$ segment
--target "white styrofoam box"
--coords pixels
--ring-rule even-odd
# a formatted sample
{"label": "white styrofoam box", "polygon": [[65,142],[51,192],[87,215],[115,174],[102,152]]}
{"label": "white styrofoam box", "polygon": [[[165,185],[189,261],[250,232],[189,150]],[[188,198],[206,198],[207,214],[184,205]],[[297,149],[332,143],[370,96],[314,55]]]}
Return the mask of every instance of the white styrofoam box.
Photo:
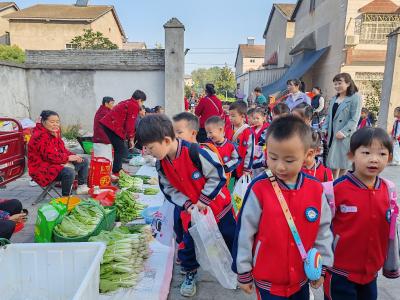
{"label": "white styrofoam box", "polygon": [[49,243],[47,244],[12,244],[0,249],[0,264],[1,268],[0,277],[0,282],[1,300],[98,300],[99,296],[99,283],[100,265],[105,249],[105,245],[101,243]]}

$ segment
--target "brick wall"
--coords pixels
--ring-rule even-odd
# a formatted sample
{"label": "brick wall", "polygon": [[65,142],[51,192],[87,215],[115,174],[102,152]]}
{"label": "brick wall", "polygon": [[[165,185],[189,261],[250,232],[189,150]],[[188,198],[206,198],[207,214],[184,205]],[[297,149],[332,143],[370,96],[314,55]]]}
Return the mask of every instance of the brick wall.
{"label": "brick wall", "polygon": [[124,70],[143,71],[164,70],[165,64],[164,49],[139,49],[130,51],[122,50],[66,50],[48,51],[26,50],[26,67],[31,68],[35,68],[46,69],[46,68],[90,70]]}

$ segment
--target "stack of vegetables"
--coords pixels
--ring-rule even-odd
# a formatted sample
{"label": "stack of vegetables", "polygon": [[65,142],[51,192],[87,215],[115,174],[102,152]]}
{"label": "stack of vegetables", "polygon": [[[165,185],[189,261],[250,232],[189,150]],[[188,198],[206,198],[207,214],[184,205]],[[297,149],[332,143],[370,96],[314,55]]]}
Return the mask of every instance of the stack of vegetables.
{"label": "stack of vegetables", "polygon": [[148,226],[138,225],[130,227],[124,227],[114,228],[111,232],[103,231],[97,236],[89,238],[89,242],[105,242],[107,246],[101,265],[100,284],[100,293],[106,293],[111,292],[121,288],[129,288],[134,287],[140,278],[140,274],[143,269],[145,260],[149,255],[149,241],[152,239],[151,234],[151,230]]}
{"label": "stack of vegetables", "polygon": [[115,205],[117,210],[117,218],[124,224],[132,221],[139,218],[143,209],[148,206],[142,204],[137,201],[138,196],[128,190],[123,190],[116,195]]}
{"label": "stack of vegetables", "polygon": [[105,209],[95,201],[90,199],[83,201],[74,208],[69,215],[65,216],[62,220],[61,223],[55,226],[54,231],[59,235],[63,237],[69,238],[82,237],[87,235],[93,232],[98,226],[103,219],[106,213]]}
{"label": "stack of vegetables", "polygon": [[153,188],[149,187],[147,188],[143,188],[143,184],[150,185],[158,185],[158,180],[155,178],[149,176],[143,175],[137,175],[131,176],[127,174],[123,171],[121,169],[119,176],[119,180],[118,185],[119,183],[120,188],[129,190],[130,192],[137,193],[143,193],[146,195],[155,195],[159,192],[159,188]]}

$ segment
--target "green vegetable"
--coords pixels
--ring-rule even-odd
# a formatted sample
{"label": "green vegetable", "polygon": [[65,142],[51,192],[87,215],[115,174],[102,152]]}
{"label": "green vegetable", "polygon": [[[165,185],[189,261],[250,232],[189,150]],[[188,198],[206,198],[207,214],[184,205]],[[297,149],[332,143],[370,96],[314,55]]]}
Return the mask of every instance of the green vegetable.
{"label": "green vegetable", "polygon": [[148,246],[151,236],[151,230],[149,226],[137,225],[132,226],[122,226],[118,228],[114,228],[111,232],[103,231],[97,236],[89,238],[89,241],[105,242],[107,246],[101,265],[100,278],[100,293],[106,293],[118,290],[120,288],[129,288],[135,286],[143,269],[145,260],[149,255]]}
{"label": "green vegetable", "polygon": [[60,224],[59,224],[53,229],[57,234],[64,237],[73,238],[78,237],[85,236],[93,232],[104,217],[105,212],[103,208],[96,201],[92,200],[88,200],[82,202],[75,207],[70,214],[64,217]]}
{"label": "green vegetable", "polygon": [[150,188],[145,188],[144,193],[144,195],[157,195],[159,193],[159,189],[158,188],[154,188],[148,187]]}
{"label": "green vegetable", "polygon": [[122,170],[121,170],[119,174],[119,179],[118,183],[121,188],[125,188],[132,189],[140,191],[143,189],[143,181],[142,179],[138,177],[134,177],[129,175]]}
{"label": "green vegetable", "polygon": [[117,209],[117,218],[119,218],[122,223],[125,223],[130,222],[140,217],[141,212],[146,206],[139,203],[135,200],[132,194],[129,190],[124,190],[117,194],[116,198],[115,205]]}

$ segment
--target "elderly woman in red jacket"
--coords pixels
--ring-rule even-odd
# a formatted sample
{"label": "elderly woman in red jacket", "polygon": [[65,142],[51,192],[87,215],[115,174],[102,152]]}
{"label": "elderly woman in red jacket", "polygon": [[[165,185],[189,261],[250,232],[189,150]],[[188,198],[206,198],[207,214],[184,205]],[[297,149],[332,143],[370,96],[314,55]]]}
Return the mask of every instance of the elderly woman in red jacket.
{"label": "elderly woman in red jacket", "polygon": [[199,103],[196,107],[195,111],[195,115],[199,117],[200,128],[197,136],[197,140],[199,143],[203,143],[207,141],[207,134],[205,128],[205,123],[210,117],[214,116],[218,116],[224,118],[224,113],[221,100],[217,98],[215,90],[214,85],[210,83],[207,83],[205,88],[206,96],[200,99]]}
{"label": "elderly woman in red jacket", "polygon": [[135,123],[139,113],[142,102],[146,100],[146,94],[142,91],[136,90],[130,99],[121,102],[116,105],[100,122],[114,149],[113,174],[112,178],[114,179],[119,176],[119,173],[122,168],[122,160],[126,154],[125,140],[129,140],[129,147],[134,148]]}
{"label": "elderly woman in red jacket", "polygon": [[41,112],[41,122],[36,125],[32,136],[28,145],[28,164],[29,174],[35,182],[44,187],[55,181],[61,181],[62,189],[62,195],[66,196],[70,195],[73,183],[77,171],[78,175],[78,183],[77,194],[87,194],[89,189],[87,185],[88,169],[88,160],[67,150],[63,141],[60,135],[60,119],[58,113],[48,110]]}

